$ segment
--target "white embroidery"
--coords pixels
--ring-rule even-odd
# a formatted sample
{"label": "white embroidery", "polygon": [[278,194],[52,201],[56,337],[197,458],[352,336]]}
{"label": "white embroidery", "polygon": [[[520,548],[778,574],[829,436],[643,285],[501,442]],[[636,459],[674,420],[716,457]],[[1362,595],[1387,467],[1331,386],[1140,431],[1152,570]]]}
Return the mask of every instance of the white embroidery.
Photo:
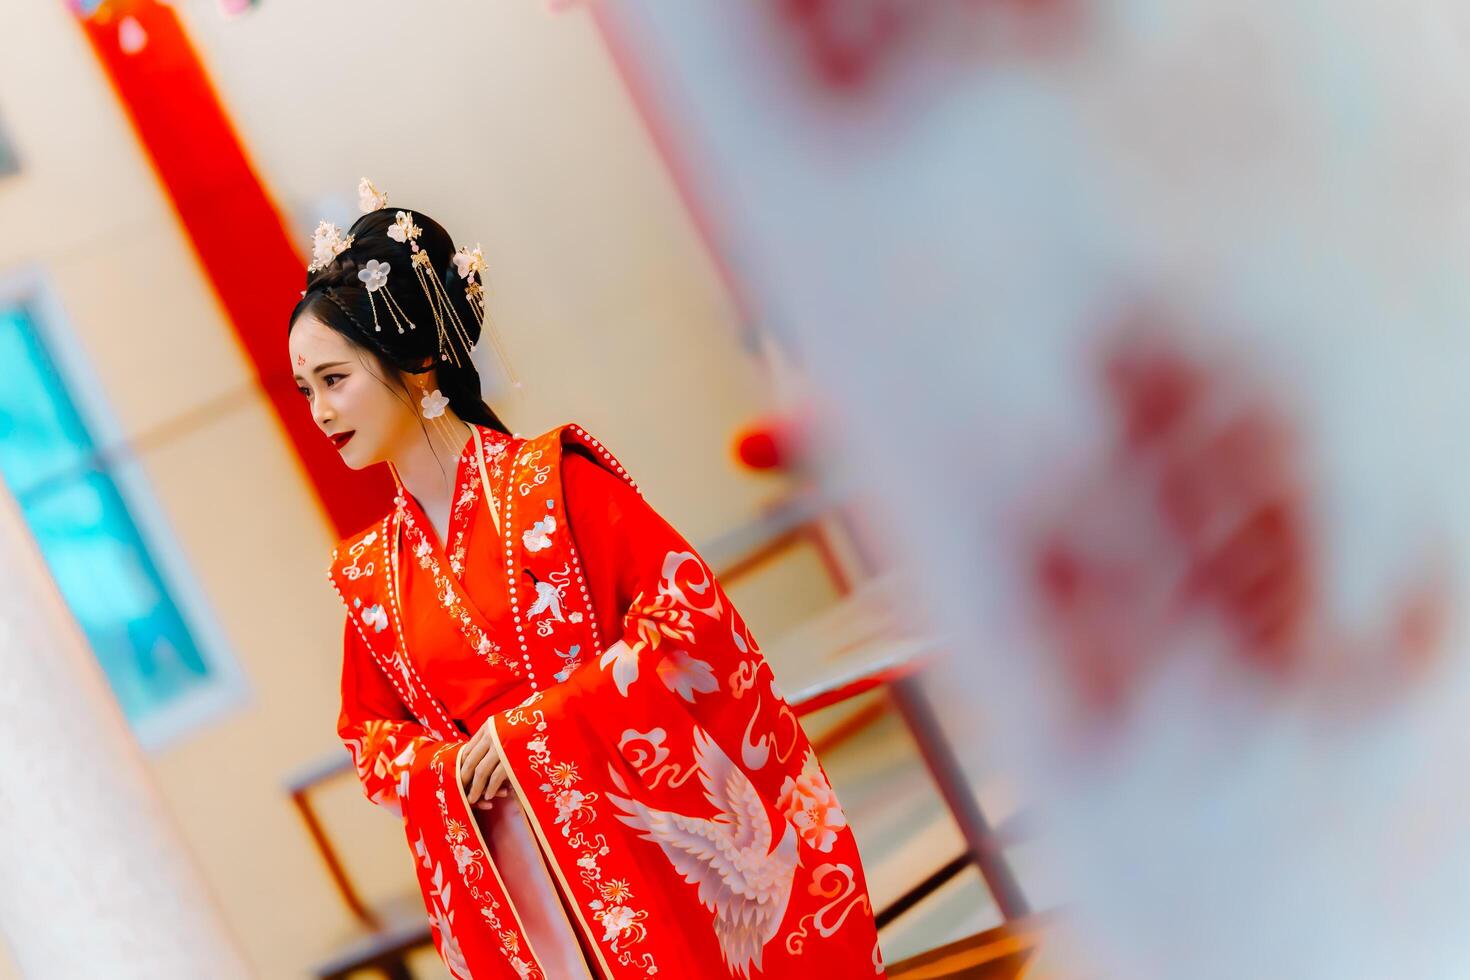
{"label": "white embroidery", "polygon": [[550,535],[556,530],[557,524],[554,516],[549,515],[538,521],[529,529],[523,533],[523,542],[526,549],[532,553],[542,551],[552,546]]}

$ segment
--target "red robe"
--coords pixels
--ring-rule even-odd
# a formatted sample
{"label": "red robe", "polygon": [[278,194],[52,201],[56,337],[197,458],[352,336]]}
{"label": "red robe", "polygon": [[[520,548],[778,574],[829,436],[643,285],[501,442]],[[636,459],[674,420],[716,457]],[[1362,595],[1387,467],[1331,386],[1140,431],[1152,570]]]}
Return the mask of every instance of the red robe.
{"label": "red robe", "polygon": [[[457,777],[457,751],[487,719],[530,827],[566,912],[557,926],[580,939],[592,974],[602,977],[883,977],[872,911],[855,842],[823,771],[742,620],[695,551],[647,505],[618,462],[582,429],[570,425],[525,441],[477,425],[459,464],[446,542],[441,545],[417,503],[401,488],[393,512],[334,551],[330,577],[348,610],[339,733],[351,752],[368,799],[401,814],[440,956],[456,978],[559,978],[554,956],[531,945],[547,932],[512,902],[501,871],[535,877],[525,862],[512,862],[492,812],[469,806]],[[487,484],[500,516],[498,528],[485,494]],[[510,891],[526,895],[529,884],[516,877]]]}

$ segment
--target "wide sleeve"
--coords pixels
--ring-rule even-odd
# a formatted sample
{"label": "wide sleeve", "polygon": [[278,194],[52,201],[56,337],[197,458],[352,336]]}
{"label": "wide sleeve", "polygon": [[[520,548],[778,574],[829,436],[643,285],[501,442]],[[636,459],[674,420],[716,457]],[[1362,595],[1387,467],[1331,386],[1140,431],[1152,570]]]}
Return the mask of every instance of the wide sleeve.
{"label": "wide sleeve", "polygon": [[[628,483],[576,450],[568,450],[563,461],[563,488],[571,534],[583,563],[592,604],[598,618],[601,647],[604,652],[620,640],[629,651],[620,657],[638,656],[667,675],[680,667],[666,662],[671,652],[698,647],[701,632],[715,634],[707,648],[736,653],[753,649],[754,642],[711,571],[689,542]],[[696,671],[669,686],[689,701],[697,690],[715,688],[714,680]],[[621,672],[626,679],[633,667],[625,662]]]}
{"label": "wide sleeve", "polygon": [[411,778],[440,750],[453,744],[438,739],[411,715],[349,618],[345,625],[341,688],[341,707],[336,730],[351,755],[365,795],[370,801],[402,816],[401,797],[406,795]]}
{"label": "wide sleeve", "polygon": [[656,568],[670,546],[687,551],[688,545],[629,484],[570,446],[562,463],[563,492],[570,532],[583,565],[593,609],[598,619],[600,649],[606,649],[621,637],[624,615],[647,583],[647,569]]}
{"label": "wide sleeve", "polygon": [[577,715],[583,717],[653,716],[672,709],[682,714],[694,709],[702,726],[718,738],[737,738],[751,721],[750,707],[758,697],[740,697],[748,691],[762,696],[760,725],[774,725],[783,705],[774,691],[770,672],[743,620],[693,546],[626,481],[572,448],[565,453],[560,472],[569,529],[587,581],[589,598],[597,621],[599,651],[583,660],[565,680],[542,691],[534,706],[548,719]]}
{"label": "wide sleeve", "polygon": [[[345,632],[339,735],[351,753],[367,799],[400,816],[429,921],[434,945],[452,977],[504,976],[507,963],[516,963],[524,942],[517,922],[498,914],[509,902],[494,873],[487,873],[489,855],[457,775],[457,756],[467,738],[444,740],[413,718],[350,619]],[[520,975],[546,980],[539,971]]]}
{"label": "wide sleeve", "polygon": [[[599,647],[521,704],[492,716],[494,737],[516,793],[576,905],[588,914],[590,939],[607,959],[632,967],[636,957],[657,955],[660,976],[708,976],[752,972],[783,977],[815,972],[842,977],[881,976],[872,916],[851,831],[797,717],[781,696],[747,627],[699,553],[609,464],[588,460],[567,444],[560,465],[562,503],[575,565],[563,572],[564,551],[538,556],[548,596],[560,579],[572,609],[567,624],[590,606],[597,630],[578,634]],[[537,523],[524,539],[533,558],[555,540],[556,522]],[[811,922],[819,923],[823,951],[797,961]],[[529,503],[534,516],[553,488]],[[534,489],[537,470],[529,470],[525,486]]]}

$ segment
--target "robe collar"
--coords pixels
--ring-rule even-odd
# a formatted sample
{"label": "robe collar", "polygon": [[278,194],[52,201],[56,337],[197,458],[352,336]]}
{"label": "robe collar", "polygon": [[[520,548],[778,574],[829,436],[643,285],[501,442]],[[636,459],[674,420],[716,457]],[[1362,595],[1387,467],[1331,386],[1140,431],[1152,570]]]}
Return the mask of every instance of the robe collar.
{"label": "robe collar", "polygon": [[[489,504],[489,511],[498,537],[501,531],[501,521],[497,496],[492,490],[486,467],[486,456],[511,441],[510,437],[496,430],[474,423],[468,423],[472,432],[456,459],[455,481],[452,491],[451,502],[460,495],[466,452],[470,444],[474,445],[474,459],[481,477],[481,485]],[[390,459],[387,464],[395,486],[394,502],[396,511],[403,511],[411,500],[417,506],[417,501],[408,493],[395,464]],[[439,542],[442,549],[448,551],[449,540]],[[451,516],[450,526],[446,530],[452,532],[454,523]],[[420,505],[417,510],[427,518]],[[452,538],[452,534],[447,534],[445,538]]]}
{"label": "robe collar", "polygon": [[[418,721],[442,738],[456,737],[459,730],[440,700],[431,693],[409,657],[403,629],[399,575],[403,558],[400,546],[404,518],[411,499],[390,462],[396,488],[395,507],[378,524],[345,541],[334,550],[328,578],[346,608],[349,618],[371,653]],[[487,447],[505,446],[512,440],[503,433],[472,424],[471,440],[475,446],[475,463],[480,469],[482,491],[490,502],[490,512],[499,530],[500,524],[496,511],[497,489],[489,479],[485,461]],[[457,579],[453,586],[464,601],[468,599]],[[461,465],[456,474],[456,496],[459,492]],[[484,622],[477,610],[473,613],[480,624]],[[441,542],[439,558],[446,558]]]}

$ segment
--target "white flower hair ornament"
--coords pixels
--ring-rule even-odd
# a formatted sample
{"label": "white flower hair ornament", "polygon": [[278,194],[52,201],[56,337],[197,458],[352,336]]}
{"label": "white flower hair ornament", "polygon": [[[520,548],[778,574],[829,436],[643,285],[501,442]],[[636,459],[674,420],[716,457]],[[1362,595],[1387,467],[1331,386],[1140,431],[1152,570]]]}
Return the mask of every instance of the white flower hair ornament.
{"label": "white flower hair ornament", "polygon": [[409,243],[414,252],[418,251],[417,239],[423,230],[414,224],[411,215],[404,211],[397,211],[395,222],[387,231],[388,236],[399,243]]}
{"label": "white flower hair ornament", "polygon": [[379,191],[367,177],[362,177],[359,182],[358,191],[359,210],[364,214],[383,209],[388,206],[388,198],[386,194]]}
{"label": "white flower hair ornament", "polygon": [[[421,289],[435,322],[439,359],[461,368],[478,345],[472,337],[473,328],[489,329],[484,308],[485,262],[480,247],[457,249],[451,259],[465,287],[465,298],[474,321],[467,323],[446,289],[447,268],[441,271],[418,241],[423,232],[410,211],[396,210],[393,223],[384,230],[389,239],[410,249],[409,267]],[[382,330],[378,306],[379,299],[401,335],[417,328],[393,294],[405,284],[403,272],[393,279],[395,287],[388,286],[390,263],[372,259],[358,270],[358,277],[368,293],[376,332]],[[326,266],[353,244],[354,237],[323,220],[313,240],[313,257],[309,273]],[[365,215],[388,209],[388,194],[378,189],[370,179],[362,177],[357,187],[359,208]],[[497,353],[512,387],[520,387],[497,335],[491,330]]]}
{"label": "white flower hair ornament", "polygon": [[481,247],[477,244],[473,249],[466,247],[460,247],[452,258],[459,276],[465,283],[466,298],[482,324],[484,319],[483,290],[484,276],[484,259]]}
{"label": "white flower hair ornament", "polygon": [[[488,332],[495,346],[497,354],[513,388],[521,388],[520,383],[510,366],[509,360],[500,342],[498,334],[487,321],[484,298],[485,294],[485,262],[481,246],[478,242],[474,248],[460,247],[452,258],[460,278],[465,282],[465,296],[472,310],[482,325],[482,336]],[[471,344],[470,351],[474,350],[476,345]]]}
{"label": "white flower hair ornament", "polygon": [[434,419],[443,415],[449,403],[449,399],[441,394],[440,389],[436,388],[432,392],[425,394],[421,400],[422,414],[427,419]]}
{"label": "white flower hair ornament", "polygon": [[354,235],[347,235],[344,239],[341,228],[323,219],[313,233],[312,258],[307,271],[313,273],[327,266],[339,255],[354,243]]}
{"label": "white flower hair ornament", "polygon": [[386,285],[391,267],[389,263],[374,259],[367,262],[364,268],[360,269],[357,274],[360,281],[362,281],[369,292],[374,292]]}
{"label": "white flower hair ornament", "polygon": [[390,263],[371,258],[364,266],[357,271],[357,277],[368,293],[375,331],[381,332],[381,324],[378,312],[378,292],[382,293],[383,304],[389,317],[393,320],[400,334],[405,333],[404,322],[408,324],[409,329],[416,329],[416,325],[401,308],[386,287],[391,267]]}
{"label": "white flower hair ornament", "polygon": [[472,249],[463,246],[457,250],[453,258],[458,273],[461,278],[467,280],[481,276],[484,266],[484,261],[481,248],[478,244]]}

